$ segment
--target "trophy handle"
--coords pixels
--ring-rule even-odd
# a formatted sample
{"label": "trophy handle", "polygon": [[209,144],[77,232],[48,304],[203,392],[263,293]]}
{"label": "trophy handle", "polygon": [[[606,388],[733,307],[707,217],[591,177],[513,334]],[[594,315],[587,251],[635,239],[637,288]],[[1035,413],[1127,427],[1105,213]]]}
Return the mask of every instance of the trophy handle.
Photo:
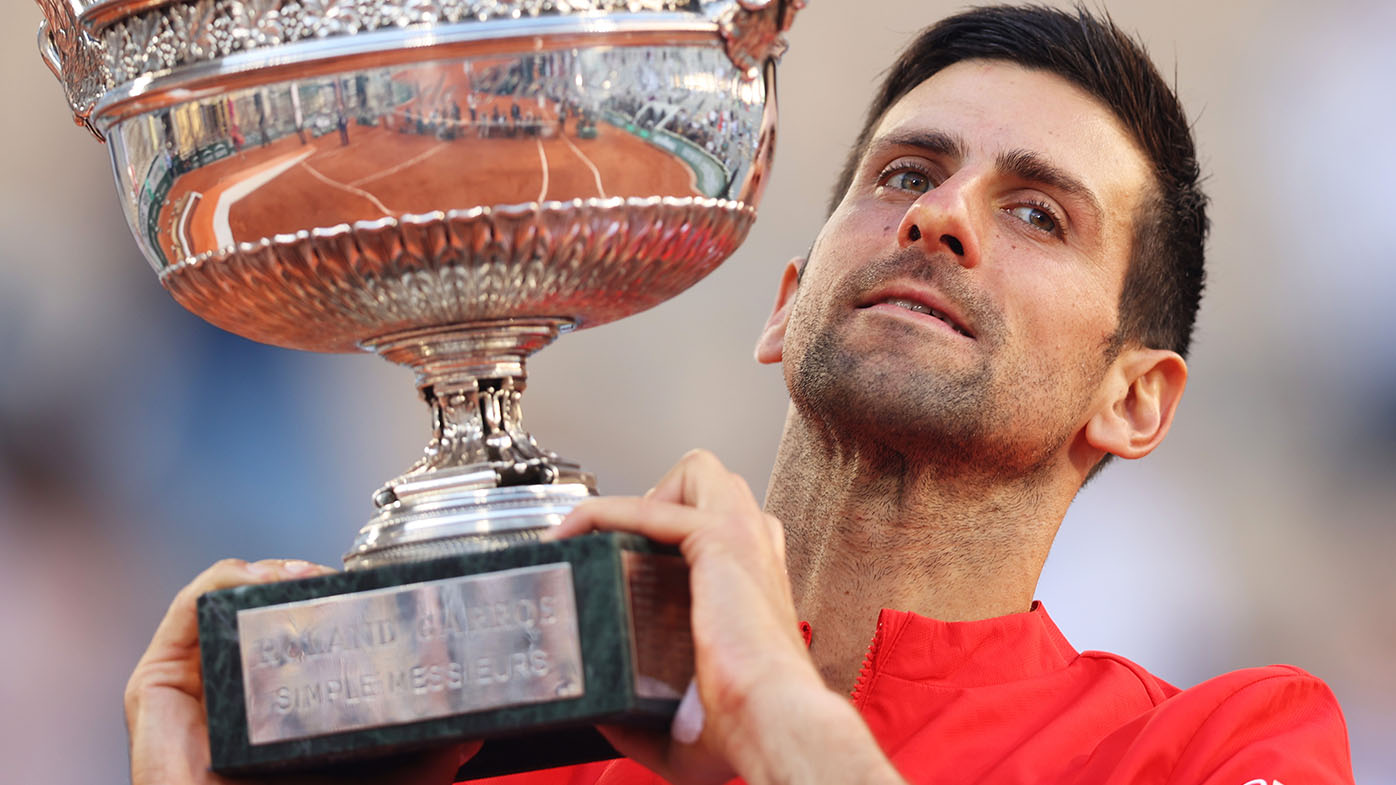
{"label": "trophy handle", "polygon": [[63,79],[62,65],[57,48],[49,34],[48,21],[44,20],[39,23],[37,34],[37,44],[45,64],[53,74],[61,83]]}
{"label": "trophy handle", "polygon": [[797,12],[805,7],[807,0],[740,0],[726,7],[716,21],[728,55],[736,67],[750,80],[761,78],[764,64],[769,60],[779,60],[788,47],[784,34],[789,30]]}
{"label": "trophy handle", "polygon": [[82,28],[73,5],[67,0],[38,0],[45,17],[37,31],[38,47],[45,64],[63,85],[76,124],[86,128],[100,141],[105,141],[105,137],[91,122],[91,114],[98,97],[108,88],[108,80],[103,58],[104,45],[87,34]]}

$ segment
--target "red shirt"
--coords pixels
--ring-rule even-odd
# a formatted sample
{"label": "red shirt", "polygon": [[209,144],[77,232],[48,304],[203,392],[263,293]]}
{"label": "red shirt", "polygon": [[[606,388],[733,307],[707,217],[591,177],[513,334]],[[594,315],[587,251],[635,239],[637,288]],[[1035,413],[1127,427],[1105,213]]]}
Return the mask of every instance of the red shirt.
{"label": "red shirt", "polygon": [[[1106,652],[1075,652],[1038,603],[1027,613],[974,622],[942,622],[903,612],[883,610],[852,700],[895,767],[912,783],[1080,784],[1312,785],[1353,782],[1345,725],[1333,693],[1319,679],[1288,665],[1235,671],[1182,691],[1123,658]],[[496,785],[648,785],[664,781],[632,761],[617,760],[482,781]]]}

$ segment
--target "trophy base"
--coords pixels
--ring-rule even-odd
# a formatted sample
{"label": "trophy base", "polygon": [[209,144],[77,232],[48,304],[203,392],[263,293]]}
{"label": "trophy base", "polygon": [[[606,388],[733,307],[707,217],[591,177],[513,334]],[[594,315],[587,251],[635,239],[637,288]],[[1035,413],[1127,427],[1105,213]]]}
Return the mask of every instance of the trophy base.
{"label": "trophy base", "polygon": [[199,630],[213,770],[227,776],[322,768],[349,761],[386,757],[469,739],[486,739],[485,747],[458,774],[470,779],[615,757],[615,752],[591,727],[601,722],[666,727],[692,675],[687,568],[675,550],[633,535],[601,533],[560,541],[211,592],[199,599]]}

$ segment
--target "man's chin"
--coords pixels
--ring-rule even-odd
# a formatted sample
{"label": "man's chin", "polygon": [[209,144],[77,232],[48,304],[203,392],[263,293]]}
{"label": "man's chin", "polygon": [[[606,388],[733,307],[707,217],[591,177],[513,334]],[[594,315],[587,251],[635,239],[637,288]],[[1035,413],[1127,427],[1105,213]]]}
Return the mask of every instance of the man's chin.
{"label": "man's chin", "polygon": [[[890,352],[851,357],[839,366],[816,364],[814,374],[796,373],[789,383],[792,402],[801,410],[856,438],[862,434],[884,441],[905,441],[910,450],[929,439],[959,441],[977,438],[985,429],[984,417],[994,410],[978,381],[947,370],[935,372],[915,368],[913,361]],[[842,369],[839,373],[823,372],[834,367]]]}
{"label": "man's chin", "polygon": [[1040,416],[1031,421],[1022,420],[1023,406],[995,385],[987,368],[947,368],[943,361],[939,370],[929,370],[935,365],[923,359],[921,365],[894,346],[860,354],[849,351],[820,355],[816,350],[828,350],[815,343],[787,380],[794,407],[837,451],[896,462],[906,469],[908,464],[922,465],[944,476],[989,475],[1002,479],[1036,473],[1062,440],[1056,431],[1035,436],[1044,426]]}

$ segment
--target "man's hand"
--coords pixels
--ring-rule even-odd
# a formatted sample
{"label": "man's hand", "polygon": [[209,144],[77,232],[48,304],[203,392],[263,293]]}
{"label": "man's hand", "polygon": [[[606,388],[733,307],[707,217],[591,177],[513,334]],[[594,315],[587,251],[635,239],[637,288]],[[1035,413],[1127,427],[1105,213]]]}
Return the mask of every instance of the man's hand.
{"label": "man's hand", "polygon": [[[210,591],[246,584],[282,581],[329,573],[331,569],[301,561],[271,560],[249,563],[238,560],[224,560],[213,565],[178,593],[128,682],[124,700],[130,743],[132,785],[230,785],[240,781],[219,776],[209,770],[210,756],[198,646],[196,604],[198,597]],[[355,768],[355,776],[258,778],[257,785],[288,785],[292,783],[348,785],[357,782],[403,783],[413,785],[452,783],[454,772],[480,748],[477,742],[439,751]]]}
{"label": "man's hand", "polygon": [[681,706],[672,737],[624,728],[602,729],[617,749],[676,784],[718,783],[738,774],[751,783],[901,782],[848,700],[826,688],[802,642],[786,570],[783,526],[774,517],[764,514],[742,478],[726,470],[712,454],[698,450],[686,456],[642,498],[604,498],[580,504],[553,534],[560,538],[594,530],[628,531],[679,546],[690,569],[697,701],[688,695]]}

